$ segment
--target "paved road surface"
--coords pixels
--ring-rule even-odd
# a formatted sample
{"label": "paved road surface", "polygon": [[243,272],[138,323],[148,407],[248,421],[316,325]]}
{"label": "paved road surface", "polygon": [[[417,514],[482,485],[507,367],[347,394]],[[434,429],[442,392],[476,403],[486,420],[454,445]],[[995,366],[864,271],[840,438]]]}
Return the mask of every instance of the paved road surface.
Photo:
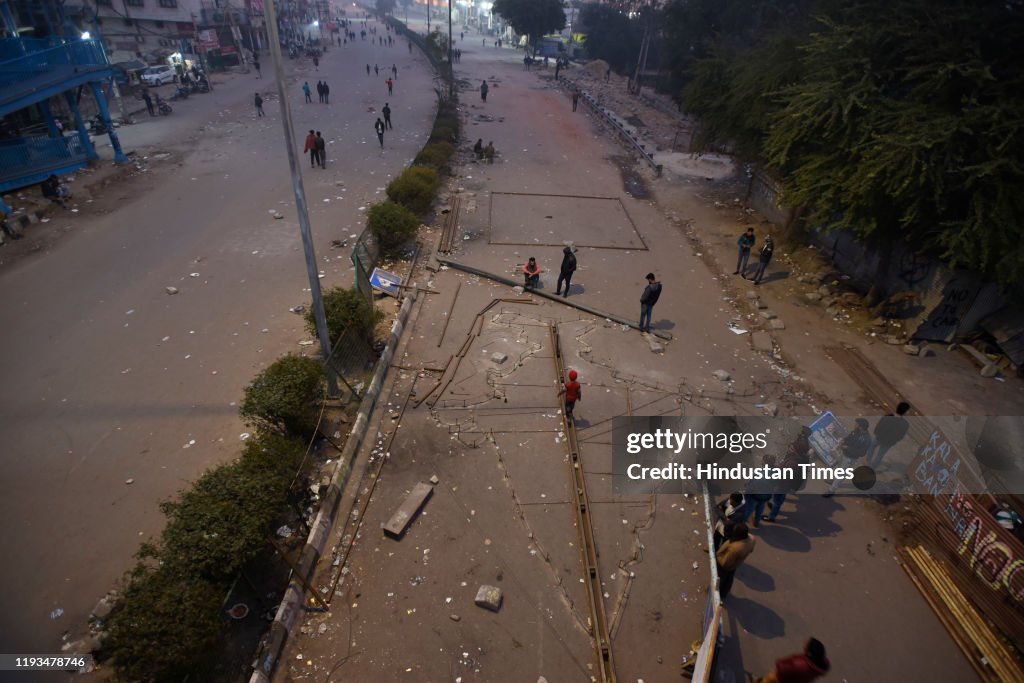
{"label": "paved road surface", "polygon": [[[0,285],[6,293],[0,321],[4,333],[0,355],[0,438],[5,489],[0,508],[12,554],[2,568],[0,652],[56,652],[64,631],[79,633],[91,608],[129,565],[139,543],[157,532],[164,523],[156,505],[185,486],[207,468],[236,456],[243,427],[235,408],[245,385],[259,369],[307,338],[301,318],[287,310],[310,299],[282,140],[279,106],[266,59],[263,79],[252,74],[226,77],[213,93],[174,103],[175,114],[120,129],[126,149],[172,151],[173,156],[126,185],[108,187],[104,201],[120,200],[109,215],[68,214],[54,219],[76,228],[48,253],[33,255],[0,271]],[[401,44],[388,50],[365,42],[329,50],[316,74],[307,60],[287,62],[297,139],[310,127],[322,130],[329,141],[327,171],[304,171],[323,286],[352,284],[348,250],[330,251],[329,242],[361,231],[364,221],[360,208],[380,199],[388,179],[408,163],[427,135],[434,106],[432,83],[424,60]],[[372,126],[387,94],[382,68],[397,63],[399,76],[391,103],[395,128],[380,151]],[[332,85],[331,105],[302,104],[301,70],[313,85],[322,76]],[[255,120],[252,99],[256,88],[264,92],[266,118]],[[367,61],[382,66],[379,79],[365,76]],[[272,220],[270,209],[280,209],[286,219]],[[167,296],[166,286],[178,287],[180,294]]]}

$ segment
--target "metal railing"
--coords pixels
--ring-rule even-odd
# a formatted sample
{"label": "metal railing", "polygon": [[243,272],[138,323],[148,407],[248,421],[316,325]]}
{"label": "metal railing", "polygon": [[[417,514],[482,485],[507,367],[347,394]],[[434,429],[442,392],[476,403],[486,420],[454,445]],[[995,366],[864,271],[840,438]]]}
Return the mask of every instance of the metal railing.
{"label": "metal railing", "polygon": [[78,135],[70,135],[65,137],[30,137],[7,143],[0,143],[0,182],[24,176],[29,172],[61,167],[76,162],[85,161],[87,157],[86,151]]}
{"label": "metal railing", "polygon": [[[58,75],[63,72],[72,70],[77,67],[104,67],[110,65],[100,40],[89,39],[73,41],[23,54],[0,62],[0,88],[8,87],[16,83],[46,74]],[[10,54],[10,46],[5,46],[0,54]],[[23,45],[28,41],[20,40]]]}

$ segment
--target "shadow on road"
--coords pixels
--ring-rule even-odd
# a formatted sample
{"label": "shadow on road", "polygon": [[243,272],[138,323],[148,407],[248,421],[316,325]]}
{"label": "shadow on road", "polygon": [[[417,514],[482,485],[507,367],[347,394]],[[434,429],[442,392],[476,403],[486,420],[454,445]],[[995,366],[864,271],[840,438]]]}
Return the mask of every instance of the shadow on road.
{"label": "shadow on road", "polygon": [[752,565],[745,563],[737,573],[736,577],[746,586],[750,589],[758,592],[767,593],[775,590],[775,580],[771,575]]}
{"label": "shadow on road", "polygon": [[784,551],[805,553],[810,551],[811,547],[810,540],[797,529],[782,525],[777,522],[767,526],[762,526],[756,536],[765,543],[773,547]]}
{"label": "shadow on road", "polygon": [[[754,636],[766,639],[782,638],[785,634],[785,623],[779,615],[769,608],[755,601],[730,595],[727,601],[727,608],[729,613],[738,623],[741,627]],[[733,628],[733,633],[737,632]]]}

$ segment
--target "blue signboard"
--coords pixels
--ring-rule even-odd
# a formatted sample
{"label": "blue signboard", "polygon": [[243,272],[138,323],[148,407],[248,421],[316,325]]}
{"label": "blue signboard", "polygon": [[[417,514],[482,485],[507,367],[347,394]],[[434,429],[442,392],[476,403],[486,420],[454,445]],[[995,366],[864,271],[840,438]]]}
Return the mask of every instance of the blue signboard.
{"label": "blue signboard", "polygon": [[375,267],[370,278],[370,283],[372,287],[397,298],[402,280],[401,276]]}
{"label": "blue signboard", "polygon": [[847,435],[848,431],[831,412],[827,411],[816,420],[808,426],[812,431],[809,441],[815,453],[827,466],[832,467],[836,465],[838,460],[837,448],[841,440]]}

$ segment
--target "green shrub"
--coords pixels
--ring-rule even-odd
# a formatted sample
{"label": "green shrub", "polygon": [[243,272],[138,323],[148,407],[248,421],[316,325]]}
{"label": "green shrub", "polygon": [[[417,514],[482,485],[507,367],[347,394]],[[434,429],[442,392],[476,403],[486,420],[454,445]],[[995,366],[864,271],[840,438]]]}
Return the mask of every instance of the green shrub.
{"label": "green shrub", "polygon": [[319,361],[309,358],[290,354],[279,359],[258,374],[245,390],[240,412],[249,424],[259,429],[287,435],[307,438],[312,436],[316,428],[317,409],[323,394],[324,371]]}
{"label": "green shrub", "polygon": [[140,564],[131,572],[129,580],[105,622],[106,636],[102,651],[110,656],[119,680],[142,681],[181,681],[194,676],[207,665],[224,632],[224,622],[221,609],[227,587],[176,574],[167,568],[155,568]]}
{"label": "green shrub", "polygon": [[[349,289],[338,287],[324,293],[323,298],[328,331],[332,344],[340,338],[342,333],[347,329],[368,340],[372,340],[375,327],[383,315],[369,304],[364,296],[354,287]],[[317,336],[315,316],[312,307],[305,313],[306,329],[311,336]]]}
{"label": "green shrub", "polygon": [[404,206],[418,216],[425,214],[430,210],[436,191],[441,181],[436,170],[423,167],[410,167],[404,171],[387,186],[386,190],[388,198],[395,202]]}
{"label": "green shrub", "polygon": [[449,142],[433,142],[425,146],[416,157],[413,162],[414,165],[432,167],[438,170],[446,168],[450,159],[454,152],[454,146]]}
{"label": "green shrub", "polygon": [[451,144],[455,141],[457,137],[455,129],[447,125],[435,124],[428,139],[428,143],[432,143],[443,142]]}
{"label": "green shrub", "polygon": [[269,473],[273,480],[268,483],[275,487],[283,486],[286,491],[290,486],[303,462],[308,443],[303,439],[267,433],[246,440],[239,463],[244,468],[251,468]]}
{"label": "green shrub", "polygon": [[407,208],[390,200],[371,207],[368,213],[368,226],[376,239],[383,255],[388,256],[394,256],[399,248],[415,236],[419,225],[419,219]]}

